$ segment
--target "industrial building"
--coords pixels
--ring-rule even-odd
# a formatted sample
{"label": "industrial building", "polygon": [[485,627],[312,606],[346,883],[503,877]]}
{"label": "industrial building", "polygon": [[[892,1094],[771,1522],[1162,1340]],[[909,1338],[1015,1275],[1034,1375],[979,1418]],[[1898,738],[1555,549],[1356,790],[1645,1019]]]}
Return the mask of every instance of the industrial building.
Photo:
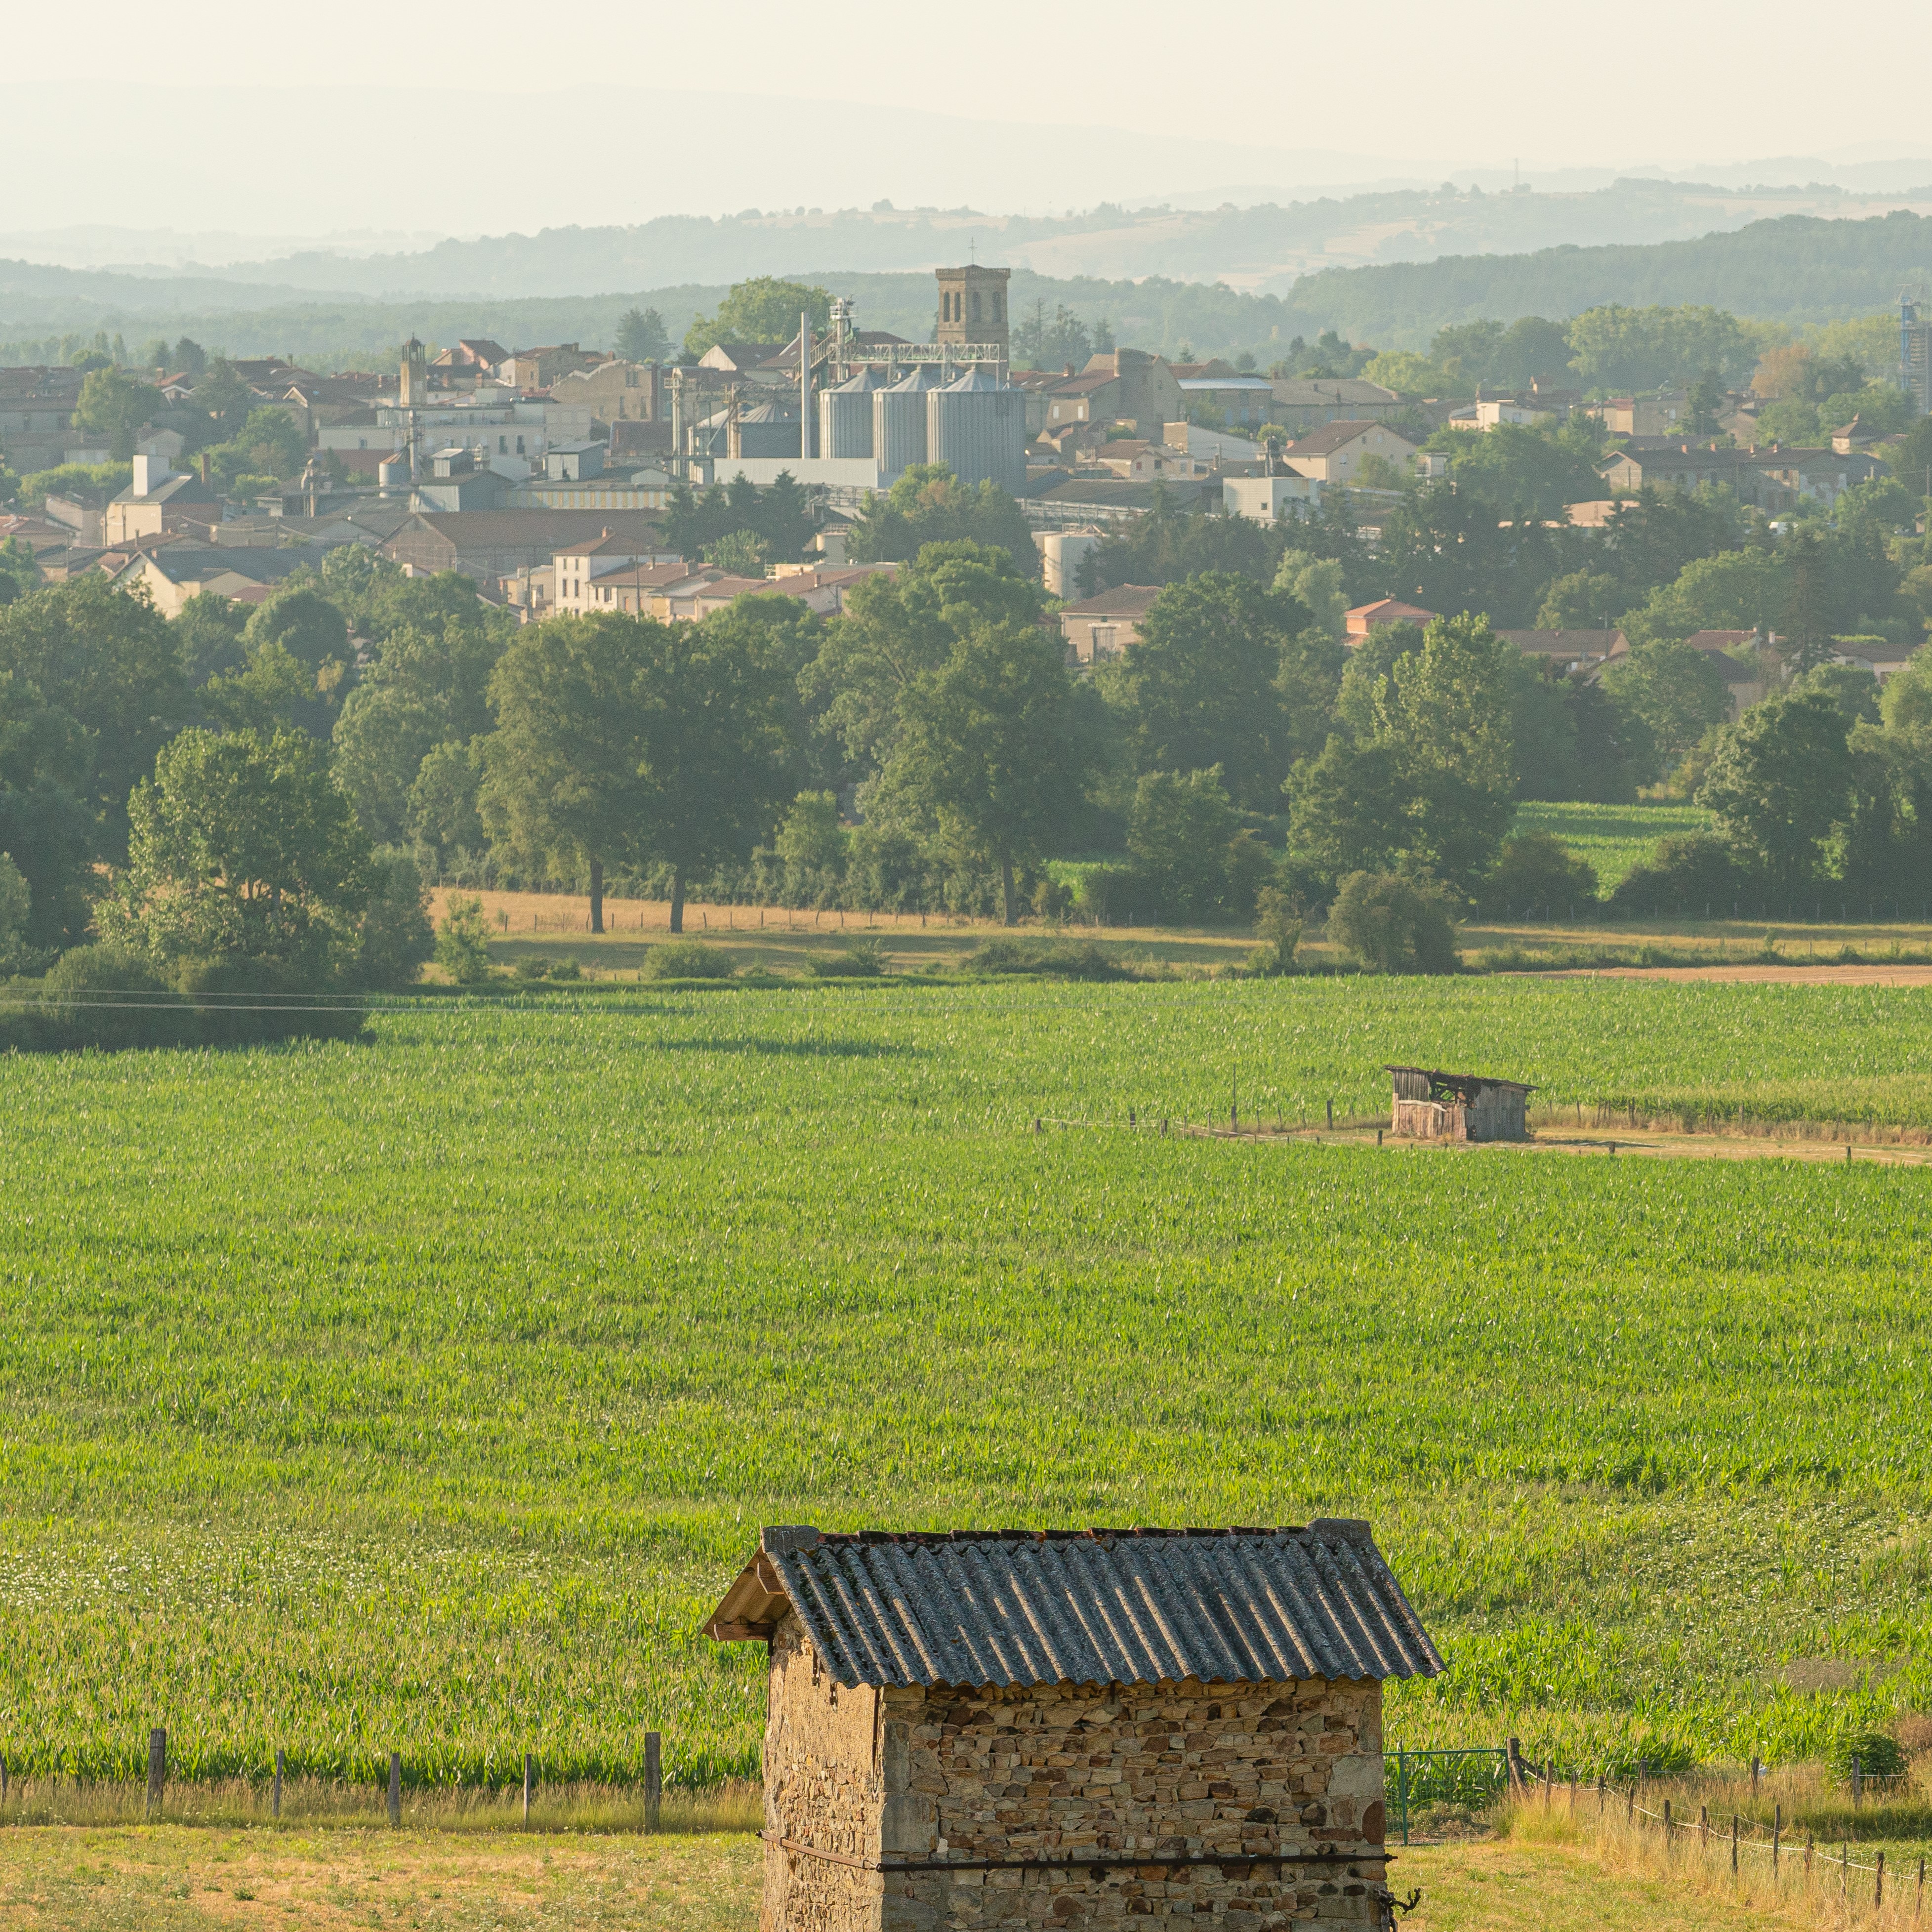
{"label": "industrial building", "polygon": [[1009,380],[1010,322],[1006,290],[1010,271],[975,264],[936,272],[939,302],[934,340],[925,344],[866,339],[853,328],[851,303],[835,301],[826,334],[816,340],[808,316],[800,316],[796,387],[783,392],[730,369],[682,368],[671,372],[672,451],[665,466],[697,483],[728,481],[738,476],[763,487],[788,473],[799,482],[852,496],[886,489],[913,465],[943,463],[966,485],[990,481],[1017,496],[1026,486],[1026,399]]}

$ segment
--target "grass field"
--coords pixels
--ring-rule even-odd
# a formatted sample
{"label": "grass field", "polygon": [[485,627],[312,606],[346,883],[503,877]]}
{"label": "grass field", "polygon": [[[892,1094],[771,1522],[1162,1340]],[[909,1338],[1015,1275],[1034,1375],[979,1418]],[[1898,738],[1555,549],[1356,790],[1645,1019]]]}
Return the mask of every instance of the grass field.
{"label": "grass field", "polygon": [[1639,862],[1648,858],[1658,838],[1704,831],[1709,826],[1709,814],[1692,806],[1654,804],[1619,806],[1527,802],[1519,806],[1512,830],[1519,834],[1540,831],[1557,836],[1597,870],[1600,892],[1606,896]]}
{"label": "grass field", "polygon": [[[1844,1719],[1932,1705],[1932,1452],[1925,1405],[1932,1179],[1914,1170],[1770,1162],[1626,1162],[1161,1138],[1159,1118],[1268,1114],[1378,1108],[1386,1058],[1495,1068],[1546,1084],[1552,1100],[1709,1105],[1932,1124],[1932,992],[1498,978],[1484,980],[826,988],[816,992],[554,995],[515,1008],[429,1005],[380,1017],[368,1043],[208,1054],[0,1060],[0,1742],[14,1772],[128,1774],[160,1721],[183,1775],[261,1774],[280,1745],[301,1771],[372,1780],[393,1747],[416,1782],[503,1782],[530,1748],[549,1780],[635,1777],[646,1727],[663,1730],[671,1776],[698,1784],[755,1765],[763,1653],[706,1644],[694,1630],[765,1520],[832,1526],[1300,1520],[1318,1512],[1369,1515],[1454,1667],[1391,1698],[1389,1732],[1409,1744],[1500,1738],[1601,1760],[1676,1740],[1702,1757],[1804,1755]],[[1828,1690],[1797,1688],[1792,1660],[1836,1659]]]}

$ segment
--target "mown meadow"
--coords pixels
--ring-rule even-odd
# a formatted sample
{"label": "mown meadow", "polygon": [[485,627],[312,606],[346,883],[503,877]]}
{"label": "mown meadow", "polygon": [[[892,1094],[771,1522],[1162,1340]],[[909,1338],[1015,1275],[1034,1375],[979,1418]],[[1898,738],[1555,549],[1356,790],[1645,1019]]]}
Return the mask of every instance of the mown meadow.
{"label": "mown meadow", "polygon": [[779,992],[610,991],[395,1009],[352,1045],[0,1059],[0,1745],[15,1776],[133,1774],[158,1722],[184,1775],[262,1774],[280,1747],[302,1774],[372,1779],[393,1748],[419,1781],[507,1781],[532,1750],[547,1780],[634,1778],[650,1728],[683,1784],[752,1772],[762,1719],[762,1652],[694,1634],[764,1521],[868,1526],[1264,1522],[1366,1515],[1453,1664],[1446,1678],[1394,1693],[1388,1729],[1410,1745],[1499,1739],[1610,1765],[1672,1744],[1704,1760],[1809,1755],[1840,1727],[1932,1706],[1932,1448],[1926,1420],[1932,1178],[1918,1168],[1759,1161],[1642,1162],[1162,1136],[1164,1117],[1300,1118],[1378,1109],[1387,1059],[1478,1067],[1541,1082],[1549,1104],[1708,1108],[1932,1126],[1932,991],[1499,977],[1474,980],[840,986]]}

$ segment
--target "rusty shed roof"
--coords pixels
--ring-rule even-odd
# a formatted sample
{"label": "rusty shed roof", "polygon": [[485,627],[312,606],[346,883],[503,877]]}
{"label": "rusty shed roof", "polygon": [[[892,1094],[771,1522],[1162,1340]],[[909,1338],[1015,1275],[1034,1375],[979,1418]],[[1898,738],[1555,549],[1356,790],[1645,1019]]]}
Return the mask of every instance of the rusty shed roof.
{"label": "rusty shed roof", "polygon": [[1160,1530],[1145,1528],[824,1534],[812,1528],[770,1528],[705,1628],[721,1641],[769,1637],[788,1608],[795,1612],[834,1676],[844,1685],[998,1684],[1398,1678],[1436,1674],[1444,1666],[1362,1521],[1327,1518],[1301,1528]]}
{"label": "rusty shed roof", "polygon": [[[1532,1084],[1504,1078],[1390,1064],[1384,1069],[1397,1076],[1396,1084],[1399,1091],[1402,1084],[1400,1076],[1406,1075],[1418,1077],[1429,1083],[1431,1090],[1454,1089],[1466,1102],[1473,1102],[1480,1090],[1492,1088],[1509,1088],[1526,1094],[1538,1089]],[[1419,1095],[1404,1095],[1401,1097],[1424,1097]]]}

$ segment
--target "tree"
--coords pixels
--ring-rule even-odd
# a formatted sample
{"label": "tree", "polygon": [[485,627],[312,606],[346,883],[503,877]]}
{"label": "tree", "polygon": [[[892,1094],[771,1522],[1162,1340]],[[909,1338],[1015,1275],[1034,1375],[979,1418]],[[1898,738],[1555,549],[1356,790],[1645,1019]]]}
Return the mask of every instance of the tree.
{"label": "tree", "polygon": [[168,373],[184,374],[197,380],[208,366],[206,352],[199,344],[184,335],[177,342],[167,358],[171,366]]}
{"label": "tree", "polygon": [[405,620],[388,632],[371,662],[344,700],[332,733],[338,776],[372,836],[392,843],[411,830],[412,791],[426,758],[439,746],[466,746],[493,725],[488,695],[490,676],[510,633],[478,620],[473,589],[465,592],[468,609],[446,612],[433,590],[440,579],[418,580],[413,584],[429,596],[409,599]]}
{"label": "tree", "polygon": [[241,640],[253,612],[249,607],[217,592],[202,592],[184,602],[173,621],[173,632],[184,677],[189,688],[197,689],[214,676],[238,671],[245,665],[247,654]]}
{"label": "tree", "polygon": [[1216,767],[1188,772],[1156,772],[1142,774],[1136,785],[1130,822],[1127,847],[1136,872],[1151,889],[1166,917],[1190,923],[1209,919],[1222,908],[1228,889],[1228,849],[1240,824]]}
{"label": "tree", "polygon": [[1478,884],[1476,896],[1478,905],[1488,914],[1508,918],[1539,913],[1546,919],[1571,915],[1577,905],[1588,907],[1596,901],[1598,881],[1594,868],[1550,833],[1531,832],[1504,838],[1493,865]]}
{"label": "tree", "polygon": [[1786,892],[1807,884],[1816,874],[1822,844],[1845,808],[1852,773],[1844,716],[1831,698],[1819,692],[1776,695],[1751,708],[1722,736],[1696,801],[1712,813],[1718,833],[1744,862]]}
{"label": "tree", "polygon": [[1451,473],[1460,488],[1473,490],[1513,515],[1559,518],[1567,502],[1593,500],[1603,494],[1603,484],[1594,466],[1602,449],[1602,434],[1593,418],[1579,414],[1560,424],[1533,425],[1499,422],[1484,434],[1446,430],[1430,438],[1428,447],[1450,452]]}
{"label": "tree", "polygon": [[1451,974],[1460,964],[1450,896],[1438,885],[1402,874],[1358,872],[1343,879],[1328,921],[1328,933],[1348,956],[1372,971],[1388,974]]}
{"label": "tree", "polygon": [[460,854],[481,852],[486,842],[478,803],[484,770],[478,740],[462,742],[448,741],[434,746],[424,756],[407,794],[405,829],[417,848],[435,854],[440,869]]}
{"label": "tree", "polygon": [[318,591],[304,587],[282,590],[250,614],[240,637],[242,662],[239,669],[210,679],[202,688],[202,703],[212,716],[235,726],[271,732],[278,726],[305,730],[320,738],[330,736],[349,687],[352,659],[346,622],[340,611]]}
{"label": "tree", "polygon": [[1123,656],[1096,673],[1095,683],[1121,728],[1134,772],[1222,769],[1229,794],[1238,806],[1259,811],[1273,808],[1292,760],[1288,716],[1277,684],[1285,650],[1310,625],[1308,610],[1292,596],[1233,574],[1214,572],[1166,586],[1142,621],[1138,637]]}
{"label": "tree", "polygon": [[712,316],[698,316],[688,329],[683,345],[687,358],[694,362],[719,342],[781,345],[792,340],[798,333],[801,313],[808,316],[814,332],[824,330],[829,320],[830,296],[823,288],[764,275],[734,284]]}
{"label": "tree", "polygon": [[0,609],[0,676],[12,673],[34,702],[70,718],[89,748],[84,773],[71,767],[62,782],[73,784],[94,822],[94,856],[114,860],[124,848],[129,796],[136,782],[152,770],[155,754],[177,725],[186,696],[181,668],[168,622],[144,600],[117,590],[98,574],[90,573],[47,586]]}
{"label": "tree", "polygon": [[804,490],[786,472],[782,472],[771,485],[760,490],[740,473],[724,484],[714,484],[699,496],[681,481],[669,493],[664,527],[667,542],[686,555],[706,554],[721,542],[742,532],[764,544],[766,556],[788,560],[797,557],[810,540],[813,522]]}
{"label": "tree", "polygon": [[900,700],[903,724],[891,775],[904,793],[957,827],[998,866],[1004,922],[1016,923],[1016,866],[1038,855],[1056,830],[1077,810],[1092,755],[1060,641],[1031,623],[978,622],[954,645],[944,663],[912,680]]}
{"label": "tree", "polygon": [[1789,590],[1784,614],[1784,655],[1799,676],[1825,662],[1832,653],[1832,643],[1825,632],[1822,602],[1823,558],[1819,540],[1813,532],[1801,530],[1792,535],[1787,556]]}
{"label": "tree", "polygon": [[1629,308],[1606,304],[1583,311],[1568,324],[1568,337],[1574,353],[1572,366],[1585,385],[1602,392],[1622,392],[1686,386],[1708,368],[1735,379],[1748,372],[1757,361],[1754,340],[1733,315],[1708,306]]}
{"label": "tree", "polygon": [[36,951],[56,951],[77,940],[88,923],[97,826],[85,798],[94,751],[88,735],[69,713],[46,704],[31,680],[16,671],[0,671],[0,844],[24,880],[29,899],[22,929],[24,944]]}
{"label": "tree", "polygon": [[480,817],[491,840],[530,866],[572,879],[588,872],[592,932],[602,932],[603,875],[608,862],[634,855],[646,800],[640,771],[638,683],[648,656],[663,649],[662,627],[653,621],[602,615],[560,616],[523,630],[495,666],[488,686],[497,728],[481,742],[484,775],[479,794]]}
{"label": "tree", "polygon": [[842,620],[826,628],[818,656],[801,675],[800,686],[820,734],[840,745],[850,776],[867,776],[887,761],[900,727],[902,698],[915,679],[941,666],[956,645],[979,624],[1036,623],[1042,605],[1039,584],[1020,574],[1006,548],[962,541],[927,544],[904,571],[870,576],[851,591]]}
{"label": "tree", "polygon": [[1038,570],[1038,554],[1024,515],[1016,501],[988,479],[972,487],[960,485],[949,467],[942,464],[914,464],[901,475],[884,497],[869,496],[849,536],[848,553],[856,562],[911,560],[928,544],[964,542],[997,545],[1006,550],[1018,567],[1030,573]]}
{"label": "tree", "polygon": [[225,357],[206,362],[196,382],[193,396],[195,409],[210,421],[217,439],[242,421],[250,405],[252,392]]}
{"label": "tree", "polygon": [[1514,752],[1510,730],[1511,688],[1521,654],[1495,636],[1486,618],[1465,615],[1435,620],[1426,627],[1423,648],[1400,659],[1376,694],[1376,737],[1393,754],[1409,823],[1409,849],[1446,882],[1462,888],[1487,867],[1514,813]]}
{"label": "tree", "polygon": [[634,307],[626,312],[619,322],[614,346],[617,356],[635,363],[668,359],[672,346],[662,315],[655,307],[641,310]]}
{"label": "tree", "polygon": [[132,457],[137,432],[149,421],[160,404],[159,392],[116,367],[94,370],[85,377],[74,416],[76,424],[110,437],[110,454],[117,462]]}
{"label": "tree", "polygon": [[1344,642],[1348,602],[1342,565],[1334,559],[1316,557],[1304,550],[1289,549],[1282,553],[1273,580],[1273,589],[1293,596],[1309,610],[1311,627],[1338,644]]}
{"label": "tree", "polygon": [[1755,547],[1699,558],[1685,565],[1674,580],[1654,589],[1640,608],[1627,613],[1622,621],[1633,646],[1654,640],[1682,640],[1705,629],[1762,630],[1768,633],[1783,625],[1790,598],[1790,580],[1785,559],[1775,550]]}
{"label": "tree", "polygon": [[130,798],[130,862],[98,916],[105,938],[126,944],[174,977],[194,965],[257,963],[290,982],[314,987],[352,979],[360,945],[360,920],[373,886],[369,843],[328,772],[326,748],[301,732],[214,734],[194,729],[176,738],[158,757],[154,780],[142,780]]}
{"label": "tree", "polygon": [[1550,582],[1536,618],[1535,628],[1550,629],[1609,628],[1614,626],[1613,614],[1622,607],[1623,598],[1619,580],[1606,572],[1580,570],[1558,577]]}
{"label": "tree", "polygon": [[28,883],[8,853],[0,850],[0,974],[11,974],[24,970],[27,957],[26,935],[32,917],[32,896]]}
{"label": "tree", "polygon": [[637,836],[642,853],[670,872],[670,930],[681,932],[685,891],[689,882],[722,861],[745,857],[796,795],[802,770],[802,718],[796,692],[799,674],[818,649],[819,621],[794,599],[778,595],[747,596],[698,624],[645,626],[646,645],[634,690],[639,730],[640,808]]}
{"label": "tree", "polygon": [[1316,898],[1331,896],[1341,878],[1354,872],[1379,872],[1389,869],[1407,848],[1410,832],[1393,751],[1385,745],[1360,744],[1340,734],[1330,736],[1319,757],[1298,764],[1285,788],[1289,797],[1289,855],[1293,872]]}

